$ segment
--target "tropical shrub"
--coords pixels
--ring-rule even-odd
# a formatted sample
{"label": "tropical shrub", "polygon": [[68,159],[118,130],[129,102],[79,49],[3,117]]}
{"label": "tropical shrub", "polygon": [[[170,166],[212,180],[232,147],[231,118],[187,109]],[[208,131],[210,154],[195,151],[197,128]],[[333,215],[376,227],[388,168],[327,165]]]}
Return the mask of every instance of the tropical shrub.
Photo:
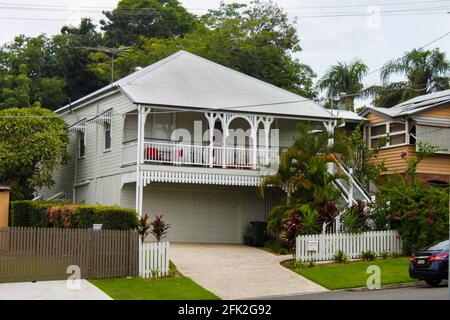
{"label": "tropical shrub", "polygon": [[322,224],[320,219],[318,215],[314,209],[307,205],[305,205],[298,209],[297,212],[299,212],[302,222],[302,227],[300,231],[300,234],[304,235],[315,234],[320,234],[322,230]]}
{"label": "tropical shrub", "polygon": [[390,208],[388,204],[379,200],[375,200],[377,201],[372,202],[368,205],[370,209],[369,211],[370,229],[374,231],[379,231],[390,230],[391,226],[391,212]]}
{"label": "tropical shrub", "polygon": [[150,231],[150,223],[149,217],[147,213],[145,213],[139,220],[139,228],[138,226],[139,236],[140,238],[142,243],[144,242],[146,238]]}
{"label": "tropical shrub", "polygon": [[289,253],[286,248],[283,247],[283,243],[279,240],[269,240],[265,243],[265,247],[268,251],[279,254],[284,255]]}
{"label": "tropical shrub", "polygon": [[364,201],[358,199],[357,203],[345,209],[345,211],[341,217],[342,231],[349,233],[357,233],[365,231],[368,229],[368,209]]}
{"label": "tropical shrub", "polygon": [[65,228],[70,228],[74,227],[77,223],[77,218],[75,212],[78,206],[74,205],[65,205],[63,206],[55,206],[48,208],[49,224],[50,227]]}
{"label": "tropical shrub", "polygon": [[405,253],[409,254],[414,251],[422,248],[436,241],[443,239],[448,239],[449,235],[448,215],[449,209],[448,205],[449,201],[448,192],[417,180],[413,180],[397,175],[391,175],[383,185],[379,186],[379,191],[377,194],[377,199],[390,204],[386,208],[391,218],[391,228],[398,230],[402,240]]}
{"label": "tropical shrub", "polygon": [[381,252],[380,256],[384,259],[386,259],[391,256],[391,253],[388,251],[385,251]]}
{"label": "tropical shrub", "polygon": [[150,229],[150,233],[155,236],[155,237],[157,241],[158,242],[162,241],[160,240],[166,237],[171,226],[164,221],[163,219],[163,215],[156,215],[155,220],[150,223],[152,228]]}
{"label": "tropical shrub", "polygon": [[375,259],[376,257],[376,253],[370,250],[366,251],[361,252],[361,255],[360,255],[364,262],[365,261],[371,261]]}
{"label": "tropical shrub", "polygon": [[283,205],[279,205],[272,208],[269,215],[268,214],[267,223],[267,233],[268,235],[273,237],[278,238],[284,223],[289,216],[290,212],[292,209],[287,206]]}
{"label": "tropical shrub", "polygon": [[302,220],[300,216],[296,211],[292,211],[288,219],[283,225],[282,230],[280,234],[280,238],[283,242],[289,253],[294,253],[295,244],[297,236],[299,235],[303,225]]}
{"label": "tropical shrub", "polygon": [[336,204],[336,201],[326,201],[324,205],[320,206],[317,211],[318,214],[320,218],[323,222],[324,223],[325,231],[326,232],[328,233],[332,231],[334,221],[335,221],[337,216],[339,215],[339,211]]}
{"label": "tropical shrub", "polygon": [[346,263],[348,262],[348,258],[346,254],[341,250],[338,250],[334,256],[333,257],[333,261],[336,263]]}

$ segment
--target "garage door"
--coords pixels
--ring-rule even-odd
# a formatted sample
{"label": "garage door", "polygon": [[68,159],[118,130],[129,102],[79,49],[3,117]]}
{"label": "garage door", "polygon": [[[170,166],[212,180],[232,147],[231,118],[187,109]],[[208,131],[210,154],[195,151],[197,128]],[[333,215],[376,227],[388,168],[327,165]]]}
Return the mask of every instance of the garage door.
{"label": "garage door", "polygon": [[153,183],[144,189],[144,212],[152,216],[156,214],[162,214],[171,225],[169,240],[176,242],[198,242],[221,243],[241,243],[243,230],[249,221],[265,219],[264,200],[258,196],[256,187],[236,187],[188,184]]}

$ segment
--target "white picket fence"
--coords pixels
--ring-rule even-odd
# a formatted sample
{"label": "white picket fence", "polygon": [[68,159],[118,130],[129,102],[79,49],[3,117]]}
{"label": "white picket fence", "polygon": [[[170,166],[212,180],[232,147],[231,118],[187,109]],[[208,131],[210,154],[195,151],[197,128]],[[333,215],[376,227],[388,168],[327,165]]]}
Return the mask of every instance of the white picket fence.
{"label": "white picket fence", "polygon": [[296,242],[296,259],[304,261],[310,260],[321,261],[328,261],[332,260],[337,251],[342,250],[349,259],[358,259],[363,251],[373,251],[378,255],[383,252],[398,253],[402,253],[402,243],[398,232],[393,229],[388,231],[374,231],[355,234],[342,233],[310,235],[305,235],[297,237]]}
{"label": "white picket fence", "polygon": [[158,243],[146,243],[140,244],[139,249],[139,272],[140,276],[144,278],[163,277],[168,275],[169,271],[169,242],[160,242]]}

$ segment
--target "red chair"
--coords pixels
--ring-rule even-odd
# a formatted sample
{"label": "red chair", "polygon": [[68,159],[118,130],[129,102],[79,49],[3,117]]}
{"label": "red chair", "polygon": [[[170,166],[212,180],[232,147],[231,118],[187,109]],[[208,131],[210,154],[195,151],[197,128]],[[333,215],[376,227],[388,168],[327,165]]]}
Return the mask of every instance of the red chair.
{"label": "red chair", "polygon": [[145,151],[145,160],[159,160],[159,153],[157,149],[153,147],[147,147]]}

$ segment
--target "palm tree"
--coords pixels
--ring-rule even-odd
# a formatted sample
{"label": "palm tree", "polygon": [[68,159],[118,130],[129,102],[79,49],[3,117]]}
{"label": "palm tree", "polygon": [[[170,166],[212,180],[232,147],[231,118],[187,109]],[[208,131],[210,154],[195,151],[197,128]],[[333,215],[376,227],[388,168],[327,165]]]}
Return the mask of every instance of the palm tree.
{"label": "palm tree", "polygon": [[[366,90],[367,95],[374,97],[373,104],[380,107],[390,107],[417,96],[448,89],[450,88],[450,62],[447,60],[445,52],[441,52],[438,48],[431,50],[414,49],[406,54],[400,59],[393,60],[386,63],[381,70],[381,76],[382,86],[372,86]],[[393,82],[389,82],[392,76],[401,76],[407,79],[401,81]]]}
{"label": "palm tree", "polygon": [[[355,97],[363,88],[362,79],[369,69],[361,60],[355,59],[349,63],[343,62],[337,62],[337,64],[330,67],[322,78],[318,82],[316,86],[319,90],[326,92],[326,97],[332,101],[337,97],[340,96],[339,102],[346,110],[353,110]],[[347,94],[344,96],[340,95],[343,93]]]}
{"label": "palm tree", "polygon": [[314,207],[322,204],[326,201],[330,199],[335,191],[332,182],[337,179],[342,177],[338,175],[329,174],[328,170],[327,163],[332,162],[336,162],[335,154],[338,153],[345,156],[349,154],[349,146],[344,139],[339,137],[344,134],[337,130],[335,133],[336,137],[335,142],[331,147],[328,143],[329,136],[327,132],[323,132],[315,134],[311,134],[311,127],[307,125],[299,125],[298,130],[298,136],[293,145],[282,153],[279,169],[275,175],[265,178],[260,188],[262,194],[266,186],[276,186],[281,188],[287,193],[287,207],[298,203],[313,203]]}

